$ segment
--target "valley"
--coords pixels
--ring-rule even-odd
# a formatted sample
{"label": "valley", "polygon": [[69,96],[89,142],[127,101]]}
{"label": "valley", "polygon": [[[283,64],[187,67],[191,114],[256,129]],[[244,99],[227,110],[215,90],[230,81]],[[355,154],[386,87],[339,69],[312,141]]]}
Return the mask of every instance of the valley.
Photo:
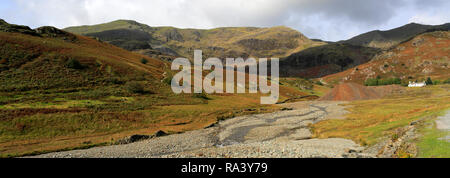
{"label": "valley", "polygon": [[[205,30],[199,29],[181,29],[173,27],[153,27],[130,20],[120,20],[98,25],[71,27],[62,30],[49,26],[32,29],[26,26],[12,25],[0,19],[0,157],[16,157],[31,156],[51,158],[89,158],[96,157],[119,158],[147,158],[206,157],[235,158],[250,157],[254,158],[365,157],[449,157],[450,144],[446,139],[449,133],[441,130],[442,122],[437,118],[446,117],[445,112],[450,109],[449,35],[448,24],[433,26],[410,24],[396,29],[380,32],[370,32],[346,41],[330,42],[309,39],[300,32],[285,26],[267,28],[247,27],[228,27]],[[171,63],[177,56],[192,59],[195,49],[203,49],[203,58],[218,57],[222,60],[227,57],[280,58],[280,96],[278,104],[264,105],[260,104],[261,93],[251,94],[175,94],[171,89],[171,81],[176,71],[170,70]],[[408,82],[428,80],[432,83],[423,88],[407,88]],[[203,71],[202,76],[206,76],[210,71]]]}

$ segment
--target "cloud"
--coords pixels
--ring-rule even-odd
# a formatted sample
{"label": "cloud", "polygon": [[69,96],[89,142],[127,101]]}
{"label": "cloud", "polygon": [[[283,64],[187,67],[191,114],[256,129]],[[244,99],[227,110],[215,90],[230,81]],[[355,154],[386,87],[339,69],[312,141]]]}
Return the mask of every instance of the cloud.
{"label": "cloud", "polygon": [[327,40],[338,40],[347,39],[358,34],[377,29],[386,29],[398,27],[412,21],[419,21],[425,23],[438,23],[448,21],[449,2],[445,0],[431,0],[427,1],[419,0],[294,0],[68,0],[64,1],[56,0],[9,0],[0,2],[0,5],[13,4],[10,10],[0,12],[0,16],[13,23],[29,25],[35,27],[46,25],[51,25],[61,28],[70,26],[103,23],[119,19],[130,19],[153,26],[174,26],[184,28],[210,28],[228,26],[250,26],[265,27],[283,25],[297,29],[311,38],[319,38]]}

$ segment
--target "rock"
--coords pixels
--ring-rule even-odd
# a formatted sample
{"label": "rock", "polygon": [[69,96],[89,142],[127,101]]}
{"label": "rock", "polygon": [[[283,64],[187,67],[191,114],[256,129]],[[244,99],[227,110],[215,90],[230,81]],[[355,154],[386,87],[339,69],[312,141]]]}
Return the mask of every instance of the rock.
{"label": "rock", "polygon": [[414,47],[417,47],[424,43],[426,41],[422,38],[417,38],[419,39],[415,39],[412,44]]}
{"label": "rock", "polygon": [[42,26],[44,27],[40,27],[36,29],[35,28],[36,33],[40,34],[41,36],[55,38],[63,38],[63,40],[68,41],[72,41],[76,40],[76,36],[74,35],[59,29],[54,27],[48,26]]}
{"label": "rock", "polygon": [[156,137],[160,137],[169,135],[167,133],[161,130],[157,132],[153,135]]}
{"label": "rock", "polygon": [[152,138],[154,136],[144,135],[134,135],[127,137],[118,141],[117,140],[117,144],[128,144],[144,140]]}

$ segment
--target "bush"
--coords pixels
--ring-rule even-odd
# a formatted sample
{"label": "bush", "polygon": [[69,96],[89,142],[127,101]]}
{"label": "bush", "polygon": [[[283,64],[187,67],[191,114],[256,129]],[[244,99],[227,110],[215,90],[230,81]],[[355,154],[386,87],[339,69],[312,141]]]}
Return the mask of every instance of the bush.
{"label": "bush", "polygon": [[66,64],[66,67],[73,69],[82,69],[84,68],[78,60],[74,59],[69,59]]}
{"label": "bush", "polygon": [[429,85],[433,85],[433,82],[429,76],[426,81],[426,84]]}
{"label": "bush", "polygon": [[368,79],[367,81],[366,79],[365,85],[368,86],[378,86],[379,84],[378,83],[378,79]]}
{"label": "bush", "polygon": [[321,82],[320,81],[316,81],[315,84],[322,86],[323,86],[325,85]]}
{"label": "bush", "polygon": [[136,93],[141,94],[145,93],[145,86],[141,83],[134,81],[130,81],[132,82],[127,82],[125,88],[126,88],[128,92],[132,93]]}
{"label": "bush", "polygon": [[163,79],[163,83],[168,84],[166,85],[171,85],[173,77],[172,76],[168,76],[170,77],[167,77]]}
{"label": "bush", "polygon": [[148,62],[148,60],[144,58],[142,58],[141,61],[142,64],[147,64]]}
{"label": "bush", "polygon": [[450,78],[446,80],[442,83],[446,84],[450,84]]}

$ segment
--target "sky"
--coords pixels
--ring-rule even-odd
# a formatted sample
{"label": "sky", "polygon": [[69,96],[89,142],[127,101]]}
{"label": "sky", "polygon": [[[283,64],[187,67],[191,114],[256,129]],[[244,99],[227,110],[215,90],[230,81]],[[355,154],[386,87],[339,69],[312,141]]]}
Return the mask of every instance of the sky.
{"label": "sky", "polygon": [[182,28],[194,28],[207,29],[219,27],[268,27],[284,25],[300,31],[308,37],[330,41],[345,40],[357,35],[374,30],[389,30],[412,22],[433,25],[441,24],[450,22],[450,0],[444,0],[63,0],[0,0],[0,18],[10,23],[30,26],[34,28],[42,26],[54,26],[60,28],[82,25],[90,25],[108,22],[120,19],[134,20],[152,26],[172,26]]}

